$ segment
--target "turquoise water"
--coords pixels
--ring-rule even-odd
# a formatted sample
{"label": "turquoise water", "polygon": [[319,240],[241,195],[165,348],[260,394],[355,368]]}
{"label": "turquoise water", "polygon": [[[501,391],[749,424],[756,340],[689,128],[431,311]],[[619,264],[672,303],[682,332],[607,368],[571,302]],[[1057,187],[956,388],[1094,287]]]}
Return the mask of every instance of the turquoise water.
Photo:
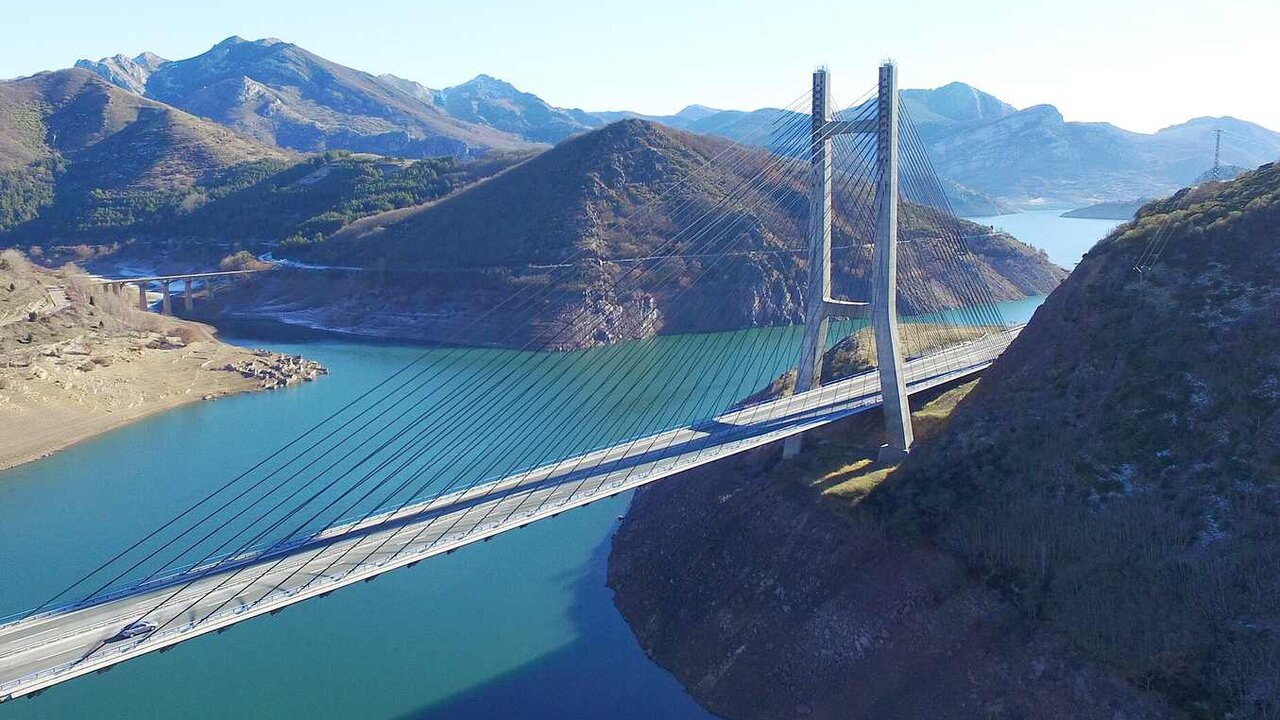
{"label": "turquoise water", "polygon": [[[671,676],[648,661],[614,608],[604,578],[609,539],[630,496],[596,504],[311,602],[131,662],[51,689],[39,697],[0,706],[0,720],[27,718],[496,718],[708,718]],[[95,438],[41,461],[0,473],[0,569],[0,615],[31,608],[127,544],[423,352],[420,348],[321,340],[265,343],[280,351],[304,354],[330,367],[332,376],[286,391],[245,395],[180,408]],[[462,413],[445,433],[472,439],[462,457],[483,457],[488,443],[503,443],[502,464],[471,471],[487,477],[703,417],[758,388],[792,364],[800,340],[797,327],[655,339],[625,352],[618,348],[549,356],[542,372],[515,373],[502,392],[549,391],[571,384],[602,383],[593,405],[534,407],[515,421],[516,438],[472,432],[497,418],[492,409]],[[484,382],[479,370],[492,364],[517,369],[532,356],[510,350],[430,350],[453,373],[435,391]],[[620,374],[649,379],[642,394],[609,395],[606,382]],[[1041,300],[1035,297],[1002,307],[1008,321],[1025,322]]]}
{"label": "turquoise water", "polygon": [[[628,499],[620,496],[421,565],[211,636],[54,688],[39,697],[0,706],[0,718],[406,718],[410,717],[707,718],[670,676],[647,660],[614,608],[604,582],[606,544]],[[178,409],[90,440],[42,461],[0,474],[0,563],[6,578],[0,589],[0,614],[35,605],[108,552],[124,545],[314,421],[422,352],[416,348],[323,341],[299,345],[273,344],[279,350],[304,353],[331,368],[331,377],[287,391],[239,396]],[[546,440],[557,434],[551,426],[528,428]]]}
{"label": "turquoise water", "polygon": [[1003,230],[1022,240],[1046,251],[1051,261],[1068,269],[1073,268],[1084,254],[1099,240],[1121,223],[1111,220],[1064,218],[1060,217],[1062,209],[1050,210],[1036,210],[1010,215],[970,218],[973,222]]}

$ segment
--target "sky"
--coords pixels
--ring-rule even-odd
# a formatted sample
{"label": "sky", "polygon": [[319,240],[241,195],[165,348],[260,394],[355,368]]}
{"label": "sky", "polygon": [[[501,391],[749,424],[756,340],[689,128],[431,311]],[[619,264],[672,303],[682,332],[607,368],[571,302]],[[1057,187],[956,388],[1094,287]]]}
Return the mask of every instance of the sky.
{"label": "sky", "polygon": [[1073,0],[1069,2],[970,0],[893,0],[873,4],[859,0],[648,0],[639,3],[616,0],[226,0],[102,2],[98,0],[61,0],[38,3],[0,0],[0,79],[69,66],[77,59],[152,51],[173,60],[194,56],[228,36],[281,38],[340,63],[377,74],[389,72],[438,88],[461,83],[481,73],[497,76],[558,106],[668,114],[692,103],[739,109],[786,105],[806,90],[811,70],[819,64],[831,68],[834,98],[851,101],[873,86],[877,64],[888,57],[898,61],[901,87],[935,87],[959,79],[1021,108],[1043,103],[1056,105],[1068,120],[1109,122],[1146,133],[1202,115],[1231,115],[1280,130],[1280,97],[1270,89],[1280,8],[1277,0],[1220,0],[1210,3],[1175,0]]}

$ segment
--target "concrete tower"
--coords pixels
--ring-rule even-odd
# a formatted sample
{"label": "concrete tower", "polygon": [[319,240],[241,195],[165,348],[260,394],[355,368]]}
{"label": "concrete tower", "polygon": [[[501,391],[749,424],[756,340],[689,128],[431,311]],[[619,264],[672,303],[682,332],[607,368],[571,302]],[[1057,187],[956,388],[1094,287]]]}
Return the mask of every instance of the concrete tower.
{"label": "concrete tower", "polygon": [[[820,385],[822,359],[825,352],[829,317],[869,317],[875,338],[889,442],[881,451],[881,461],[895,462],[909,451],[913,437],[905,382],[896,307],[898,179],[898,103],[896,65],[887,62],[880,67],[877,112],[874,120],[858,122],[832,119],[829,98],[829,75],[825,67],[813,72],[810,157],[809,286],[805,330],[797,371],[796,393],[806,392]],[[851,133],[874,133],[877,139],[876,174],[878,179],[876,236],[873,249],[872,294],[871,304],[834,299],[831,295],[832,136]],[[784,442],[784,456],[791,457],[801,451],[803,438],[795,435]]]}

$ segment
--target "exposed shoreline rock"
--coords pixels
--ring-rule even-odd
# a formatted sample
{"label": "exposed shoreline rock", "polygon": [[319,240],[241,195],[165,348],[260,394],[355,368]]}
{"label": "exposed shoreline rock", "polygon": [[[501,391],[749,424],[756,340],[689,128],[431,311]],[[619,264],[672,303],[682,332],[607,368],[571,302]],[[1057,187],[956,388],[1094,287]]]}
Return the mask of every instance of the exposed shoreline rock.
{"label": "exposed shoreline rock", "polygon": [[259,349],[253,351],[253,357],[238,362],[225,365],[224,370],[237,373],[244,378],[257,381],[262,389],[277,389],[303,382],[312,381],[328,372],[327,368],[314,361],[295,355],[287,355]]}

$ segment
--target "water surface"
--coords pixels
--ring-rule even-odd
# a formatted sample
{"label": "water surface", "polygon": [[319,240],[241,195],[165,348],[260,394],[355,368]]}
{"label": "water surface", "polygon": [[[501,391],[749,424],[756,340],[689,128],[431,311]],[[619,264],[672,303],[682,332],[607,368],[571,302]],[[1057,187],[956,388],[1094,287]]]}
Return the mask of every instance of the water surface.
{"label": "water surface", "polygon": [[1121,223],[1113,220],[1070,218],[1061,218],[1062,209],[1035,210],[1009,215],[969,218],[973,222],[1005,231],[1017,238],[1044,250],[1051,261],[1065,268],[1073,268],[1091,247]]}

